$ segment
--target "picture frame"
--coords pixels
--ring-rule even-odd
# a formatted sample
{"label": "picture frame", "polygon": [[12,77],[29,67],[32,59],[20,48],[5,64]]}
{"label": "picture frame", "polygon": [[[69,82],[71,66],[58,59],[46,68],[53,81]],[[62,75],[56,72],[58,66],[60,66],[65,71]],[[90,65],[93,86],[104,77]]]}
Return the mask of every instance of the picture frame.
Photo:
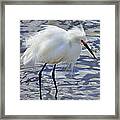
{"label": "picture frame", "polygon": [[[41,1],[1,1],[1,38],[0,44],[1,42],[1,51],[0,60],[1,64],[0,69],[1,69],[0,76],[0,97],[0,119],[37,119],[103,119],[107,120],[108,119],[119,120],[120,118],[120,113],[119,108],[120,110],[119,100],[120,102],[119,95],[119,74],[119,39],[120,39],[119,35],[120,31],[119,33],[120,22],[119,20],[120,14],[120,1],[116,0],[107,0],[91,1],[83,0],[85,1],[80,0],[76,1],[71,0],[67,1],[56,1],[58,0],[52,1],[43,1],[39,0]],[[115,115],[5,115],[5,5],[115,5]]]}

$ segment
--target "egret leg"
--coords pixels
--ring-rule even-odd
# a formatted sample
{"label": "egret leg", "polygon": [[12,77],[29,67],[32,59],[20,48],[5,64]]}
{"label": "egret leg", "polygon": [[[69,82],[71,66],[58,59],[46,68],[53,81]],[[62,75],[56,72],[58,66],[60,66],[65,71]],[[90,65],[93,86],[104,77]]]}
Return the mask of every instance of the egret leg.
{"label": "egret leg", "polygon": [[47,63],[45,63],[39,73],[39,84],[40,96],[41,101],[42,100],[41,89],[41,80],[42,72],[45,67]]}
{"label": "egret leg", "polygon": [[56,63],[53,68],[52,75],[53,80],[55,87],[56,91],[55,96],[56,101],[57,99],[57,94],[58,92],[56,83],[55,78],[55,71]]}
{"label": "egret leg", "polygon": [[74,73],[74,63],[71,63],[71,75],[75,74]]}
{"label": "egret leg", "polygon": [[68,71],[71,65],[72,64],[67,64],[66,68],[65,66],[64,69],[66,71]]}
{"label": "egret leg", "polygon": [[71,71],[69,72],[70,76],[70,78],[73,78],[74,72],[74,63],[70,63],[70,67]]}

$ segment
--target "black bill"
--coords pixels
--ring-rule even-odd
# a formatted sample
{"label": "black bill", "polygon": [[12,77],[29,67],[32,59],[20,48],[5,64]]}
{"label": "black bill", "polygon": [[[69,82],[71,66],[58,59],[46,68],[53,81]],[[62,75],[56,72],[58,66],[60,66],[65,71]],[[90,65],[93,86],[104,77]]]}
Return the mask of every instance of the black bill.
{"label": "black bill", "polygon": [[82,40],[81,41],[83,44],[85,46],[95,59],[97,59],[92,51],[87,44],[87,43]]}

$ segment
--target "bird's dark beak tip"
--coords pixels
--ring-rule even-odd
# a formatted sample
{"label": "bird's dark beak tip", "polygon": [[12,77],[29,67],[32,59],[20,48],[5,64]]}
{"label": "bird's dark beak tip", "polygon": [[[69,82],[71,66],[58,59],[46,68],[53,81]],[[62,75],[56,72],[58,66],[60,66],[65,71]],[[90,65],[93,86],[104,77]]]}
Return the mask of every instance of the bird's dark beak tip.
{"label": "bird's dark beak tip", "polygon": [[96,57],[93,58],[95,59],[93,60],[98,61],[98,58]]}
{"label": "bird's dark beak tip", "polygon": [[95,55],[94,58],[95,59],[97,60],[97,57]]}
{"label": "bird's dark beak tip", "polygon": [[87,44],[87,43],[82,40],[81,41],[83,44],[88,50],[91,54],[92,54],[93,58],[97,60],[96,56],[94,54]]}
{"label": "bird's dark beak tip", "polygon": [[96,59],[97,60],[96,56],[94,59]]}

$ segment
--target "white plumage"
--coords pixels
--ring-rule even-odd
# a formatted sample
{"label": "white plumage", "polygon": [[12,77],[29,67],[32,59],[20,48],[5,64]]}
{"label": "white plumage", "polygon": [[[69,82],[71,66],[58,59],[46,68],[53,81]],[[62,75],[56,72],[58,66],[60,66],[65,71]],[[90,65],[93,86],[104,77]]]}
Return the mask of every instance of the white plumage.
{"label": "white plumage", "polygon": [[63,29],[56,26],[48,25],[44,25],[45,29],[40,31],[41,32],[36,33],[36,35],[32,36],[27,40],[27,44],[28,48],[27,49],[24,53],[22,57],[23,63],[24,65],[28,65],[30,64],[34,65],[36,63],[44,63],[55,64],[61,62],[65,62],[74,64],[76,60],[80,55],[81,48],[80,39],[85,40],[86,38],[84,30],[82,26],[79,28],[75,27],[70,30],[67,31]]}

